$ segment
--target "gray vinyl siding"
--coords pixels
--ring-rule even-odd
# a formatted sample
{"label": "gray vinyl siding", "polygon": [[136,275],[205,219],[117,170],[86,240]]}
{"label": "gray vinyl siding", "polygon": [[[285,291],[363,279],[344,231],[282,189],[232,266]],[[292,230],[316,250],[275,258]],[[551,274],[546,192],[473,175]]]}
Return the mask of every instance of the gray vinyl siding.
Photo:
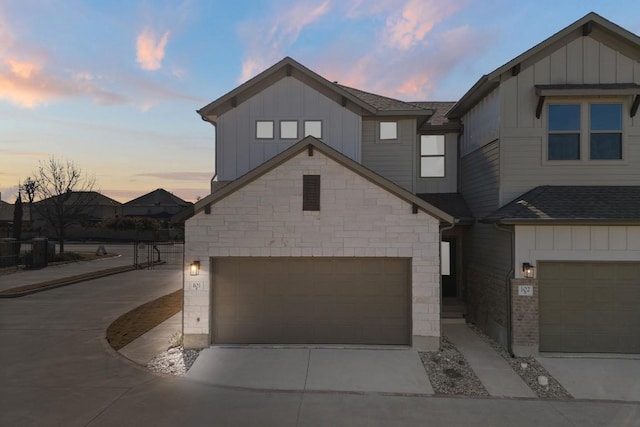
{"label": "gray vinyl siding", "polygon": [[464,131],[461,137],[461,156],[464,156],[499,138],[500,116],[500,93],[499,89],[495,89],[464,115],[462,119],[464,126]]}
{"label": "gray vinyl siding", "polygon": [[[518,76],[508,78],[502,82],[500,89],[501,97],[501,159],[502,171],[500,204],[505,204],[532,188],[542,185],[640,185],[640,114],[631,119],[629,114],[632,96],[590,97],[547,97],[539,120],[535,115],[537,100],[535,84],[565,84],[640,83],[640,63],[590,37],[580,37],[563,46],[530,66],[522,69]],[[597,99],[623,103],[623,161],[588,161],[588,151],[582,150],[582,162],[550,162],[546,160],[547,128],[547,107],[549,102],[568,101],[582,102]]]}
{"label": "gray vinyl siding", "polygon": [[500,144],[497,139],[491,143],[465,156],[461,160],[461,192],[465,199],[475,218],[483,218],[488,214],[499,208],[499,184],[500,162]]}
{"label": "gray vinyl siding", "polygon": [[[414,177],[417,172],[415,158],[416,154],[416,119],[403,119],[390,118],[386,119],[362,119],[362,164],[366,167],[406,189],[413,192]],[[391,141],[380,141],[378,135],[379,121],[398,121],[398,139]]]}
{"label": "gray vinyl siding", "polygon": [[419,135],[416,141],[415,168],[416,171],[414,188],[416,193],[450,193],[458,191],[458,133],[445,134],[445,176],[441,178],[420,178],[420,144]]}
{"label": "gray vinyl siding", "polygon": [[[230,181],[235,179],[291,146],[303,138],[305,120],[322,120],[322,141],[356,161],[360,161],[361,145],[361,117],[293,77],[285,77],[236,107],[217,118],[216,131],[217,152],[216,167],[219,181]],[[279,139],[279,120],[298,120],[298,139]],[[270,140],[255,139],[256,120],[272,120],[274,124],[274,139]]]}

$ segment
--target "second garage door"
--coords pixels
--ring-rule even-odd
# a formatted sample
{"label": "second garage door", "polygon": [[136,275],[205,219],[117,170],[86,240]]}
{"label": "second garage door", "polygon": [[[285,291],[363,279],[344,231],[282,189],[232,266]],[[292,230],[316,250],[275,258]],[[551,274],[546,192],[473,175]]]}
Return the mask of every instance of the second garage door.
{"label": "second garage door", "polygon": [[217,258],[212,260],[212,311],[212,339],[213,343],[324,344],[410,344],[410,260],[394,258],[283,258]]}
{"label": "second garage door", "polygon": [[539,271],[540,351],[557,352],[640,353],[640,263],[634,262],[539,262]]}

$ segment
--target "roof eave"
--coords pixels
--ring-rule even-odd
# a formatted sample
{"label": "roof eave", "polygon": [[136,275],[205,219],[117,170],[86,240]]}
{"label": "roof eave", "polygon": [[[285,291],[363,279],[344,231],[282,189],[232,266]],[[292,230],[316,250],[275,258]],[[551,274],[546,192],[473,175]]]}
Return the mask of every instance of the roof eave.
{"label": "roof eave", "polygon": [[640,218],[530,218],[526,219],[522,218],[485,218],[479,221],[479,222],[487,224],[496,223],[494,224],[509,225],[577,225],[575,224],[584,225],[640,225]]}

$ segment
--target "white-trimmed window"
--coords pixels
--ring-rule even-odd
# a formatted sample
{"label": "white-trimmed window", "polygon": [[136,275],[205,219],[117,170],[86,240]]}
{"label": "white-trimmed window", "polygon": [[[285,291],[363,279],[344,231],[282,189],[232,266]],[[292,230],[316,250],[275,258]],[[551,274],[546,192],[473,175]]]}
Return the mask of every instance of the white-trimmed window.
{"label": "white-trimmed window", "polygon": [[445,177],[445,135],[420,135],[420,178]]}
{"label": "white-trimmed window", "polygon": [[274,121],[257,120],[256,123],[256,139],[274,139]]}
{"label": "white-trimmed window", "polygon": [[386,121],[379,123],[379,140],[396,140],[398,137],[397,122],[393,121],[393,122]]}
{"label": "white-trimmed window", "polygon": [[280,123],[280,139],[298,139],[298,122],[294,120],[281,120]]}
{"label": "white-trimmed window", "polygon": [[304,120],[304,137],[308,136],[312,136],[321,140],[322,136],[322,121],[318,120]]}
{"label": "white-trimmed window", "polygon": [[604,160],[621,160],[623,156],[623,112],[622,103],[616,102],[593,102],[584,101],[573,103],[548,104],[548,124],[547,161],[572,161],[586,159],[595,161]]}

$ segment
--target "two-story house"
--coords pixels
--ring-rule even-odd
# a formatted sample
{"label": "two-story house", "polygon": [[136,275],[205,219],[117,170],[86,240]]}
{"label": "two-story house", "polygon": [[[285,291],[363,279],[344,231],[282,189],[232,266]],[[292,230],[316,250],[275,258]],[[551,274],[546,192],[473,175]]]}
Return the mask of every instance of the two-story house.
{"label": "two-story house", "polygon": [[465,283],[471,320],[517,354],[525,355],[539,352],[591,352],[640,353],[640,121],[637,112],[640,101],[640,38],[596,14],[591,13],[492,72],[482,77],[446,115],[451,120],[460,120],[465,128],[460,140],[461,191],[477,222],[465,234]]}
{"label": "two-story house", "polygon": [[466,300],[471,320],[518,355],[543,351],[639,351],[638,317],[626,308],[640,304],[640,218],[640,125],[634,117],[639,104],[640,48],[638,37],[591,13],[482,79],[458,102],[404,102],[330,82],[288,57],[197,112],[216,128],[216,170],[211,195],[196,203],[186,222],[184,340],[186,347],[204,347],[212,343],[393,344],[431,350],[439,346],[443,300]]}

